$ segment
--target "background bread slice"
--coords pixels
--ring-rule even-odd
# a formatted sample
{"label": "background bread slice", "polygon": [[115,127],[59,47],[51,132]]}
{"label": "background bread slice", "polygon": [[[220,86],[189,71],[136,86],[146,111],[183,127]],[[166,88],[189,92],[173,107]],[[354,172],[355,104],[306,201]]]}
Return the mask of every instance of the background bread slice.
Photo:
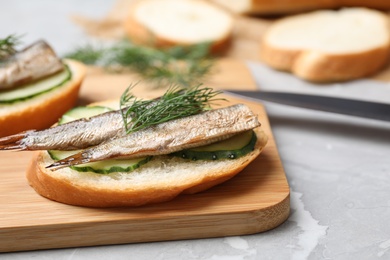
{"label": "background bread slice", "polygon": [[113,173],[105,175],[85,172],[81,173],[68,168],[52,171],[44,168],[53,162],[46,151],[41,151],[36,153],[27,171],[27,178],[29,183],[39,194],[52,200],[67,204],[91,207],[112,207],[135,206],[166,201],[170,200],[182,193],[190,194],[206,190],[231,178],[237,174],[258,156],[267,142],[267,136],[259,127],[256,131],[258,139],[255,149],[249,155],[232,160],[205,161],[201,160],[195,161],[182,159],[177,157],[159,156],[154,157],[150,162],[130,173]]}
{"label": "background bread slice", "polygon": [[5,105],[0,104],[0,137],[2,137],[17,133],[31,129],[42,129],[47,128],[54,124],[65,112],[74,106],[77,100],[80,86],[85,76],[86,70],[83,64],[72,60],[65,60],[65,63],[68,64],[72,72],[72,79],[64,85],[54,90],[49,92],[24,101]]}
{"label": "background bread slice", "polygon": [[310,81],[323,82],[349,80],[371,75],[385,66],[388,61],[390,50],[389,18],[381,12],[363,8],[349,8],[336,11],[318,11],[284,18],[271,25],[263,37],[261,44],[261,59],[267,64],[276,69],[290,71],[302,78]]}
{"label": "background bread slice", "polygon": [[216,52],[223,51],[229,44],[233,28],[233,18],[229,13],[220,8],[205,1],[197,0],[146,0],[138,1],[132,5],[124,24],[125,30],[127,35],[134,43],[154,46],[155,47],[169,47],[179,45],[189,45],[207,42],[211,42],[211,51]]}
{"label": "background bread slice", "polygon": [[290,0],[286,1],[274,0],[210,0],[210,1],[220,5],[234,13],[243,14],[272,15],[291,14],[301,12],[313,11],[320,9],[333,9],[345,7],[364,7],[383,10],[390,10],[390,1],[386,0],[331,0]]}

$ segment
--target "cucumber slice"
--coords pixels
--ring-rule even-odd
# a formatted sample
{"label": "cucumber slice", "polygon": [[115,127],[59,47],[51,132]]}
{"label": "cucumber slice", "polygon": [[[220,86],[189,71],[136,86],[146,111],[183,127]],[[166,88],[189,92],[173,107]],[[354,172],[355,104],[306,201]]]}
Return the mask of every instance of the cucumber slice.
{"label": "cucumber slice", "polygon": [[[114,172],[129,172],[140,167],[142,165],[148,162],[153,156],[149,156],[135,159],[111,159],[98,162],[93,162],[69,167],[72,169],[81,172],[92,172],[102,174],[106,174]],[[113,110],[107,107],[99,106],[93,106],[91,107],[77,107],[70,110],[63,115],[58,124],[63,124],[68,122],[82,118],[87,118],[106,112]],[[60,160],[77,153],[79,151],[63,151],[52,150],[47,151],[53,160]]]}
{"label": "cucumber slice", "polygon": [[180,157],[184,159],[198,160],[202,159],[203,160],[234,159],[241,157],[247,154],[253,150],[255,146],[257,139],[256,135],[253,130],[251,130],[239,134],[225,140],[205,146],[185,150],[173,153],[172,155]]}
{"label": "cucumber slice", "polygon": [[101,106],[92,106],[90,107],[76,107],[66,112],[60,119],[58,124],[62,124],[82,118],[88,118],[107,112],[112,111],[112,109],[107,107]]}
{"label": "cucumber slice", "polygon": [[26,100],[42,94],[61,86],[70,80],[72,76],[72,73],[66,64],[64,70],[49,77],[33,82],[27,84],[18,88],[13,89],[0,92],[0,104],[9,104]]}
{"label": "cucumber slice", "polygon": [[[135,159],[110,159],[102,161],[97,162],[93,162],[69,167],[72,169],[81,172],[92,172],[102,174],[106,174],[114,172],[129,172],[134,170],[138,168],[142,165],[148,162],[153,156],[149,156]],[[51,150],[47,151],[53,160],[58,160],[63,159],[76,153],[80,151],[63,151]]]}

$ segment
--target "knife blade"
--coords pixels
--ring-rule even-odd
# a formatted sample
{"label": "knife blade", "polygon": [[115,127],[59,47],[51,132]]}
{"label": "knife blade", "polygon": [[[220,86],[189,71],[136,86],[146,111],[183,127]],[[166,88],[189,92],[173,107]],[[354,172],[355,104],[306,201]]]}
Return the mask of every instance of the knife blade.
{"label": "knife blade", "polygon": [[367,101],[352,99],[316,95],[292,93],[282,92],[260,91],[229,90],[228,90],[227,89],[224,93],[257,101],[266,101],[297,107],[341,114],[366,118],[386,121],[390,121],[390,104]]}

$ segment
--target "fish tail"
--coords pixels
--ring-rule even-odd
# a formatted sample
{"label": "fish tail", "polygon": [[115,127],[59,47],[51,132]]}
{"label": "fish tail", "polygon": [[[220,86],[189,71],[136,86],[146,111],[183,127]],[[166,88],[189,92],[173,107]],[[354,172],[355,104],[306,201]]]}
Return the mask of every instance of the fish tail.
{"label": "fish tail", "polygon": [[86,153],[81,152],[76,154],[57,161],[45,167],[48,169],[50,169],[54,171],[59,169],[76,165],[87,163],[91,161],[89,157]]}
{"label": "fish tail", "polygon": [[25,146],[23,145],[21,141],[26,137],[26,132],[22,132],[22,133],[17,134],[0,138],[0,150],[25,150]]}

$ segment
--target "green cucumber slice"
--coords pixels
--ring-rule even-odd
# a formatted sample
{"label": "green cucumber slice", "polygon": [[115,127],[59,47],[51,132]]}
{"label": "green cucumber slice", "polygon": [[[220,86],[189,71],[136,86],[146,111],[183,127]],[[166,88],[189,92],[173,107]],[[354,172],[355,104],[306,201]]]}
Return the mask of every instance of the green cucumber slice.
{"label": "green cucumber slice", "polygon": [[253,130],[251,130],[236,135],[228,139],[215,143],[209,145],[181,151],[173,153],[172,155],[180,157],[184,159],[199,160],[208,160],[231,159],[235,159],[243,156],[254,150],[257,139],[256,135]]}
{"label": "green cucumber slice", "polygon": [[[110,159],[102,161],[83,164],[76,166],[71,166],[70,168],[77,171],[82,172],[92,172],[102,174],[106,174],[114,172],[129,172],[134,170],[138,168],[149,161],[153,156],[149,156],[135,159]],[[80,151],[63,151],[51,150],[47,151],[53,160],[58,160],[63,159],[76,153]]]}
{"label": "green cucumber slice", "polygon": [[[111,159],[98,162],[93,162],[69,167],[72,169],[81,172],[92,172],[102,174],[106,174],[114,172],[129,172],[140,167],[142,165],[148,162],[153,156],[144,157],[135,159]],[[75,120],[82,118],[87,118],[106,112],[113,110],[107,107],[101,106],[92,106],[90,107],[77,107],[72,109],[65,113],[59,121],[59,124],[63,124]],[[78,151],[63,151],[51,150],[47,152],[53,160],[60,160],[77,153]]]}
{"label": "green cucumber slice", "polygon": [[93,106],[89,107],[76,107],[66,112],[60,119],[58,124],[60,125],[72,121],[82,118],[88,118],[107,112],[112,111],[112,109],[107,107],[101,106]]}
{"label": "green cucumber slice", "polygon": [[49,77],[30,83],[24,85],[18,88],[4,91],[0,91],[0,104],[9,104],[26,100],[42,94],[52,90],[63,85],[67,82],[72,78],[72,74],[68,66],[66,64],[64,70]]}

